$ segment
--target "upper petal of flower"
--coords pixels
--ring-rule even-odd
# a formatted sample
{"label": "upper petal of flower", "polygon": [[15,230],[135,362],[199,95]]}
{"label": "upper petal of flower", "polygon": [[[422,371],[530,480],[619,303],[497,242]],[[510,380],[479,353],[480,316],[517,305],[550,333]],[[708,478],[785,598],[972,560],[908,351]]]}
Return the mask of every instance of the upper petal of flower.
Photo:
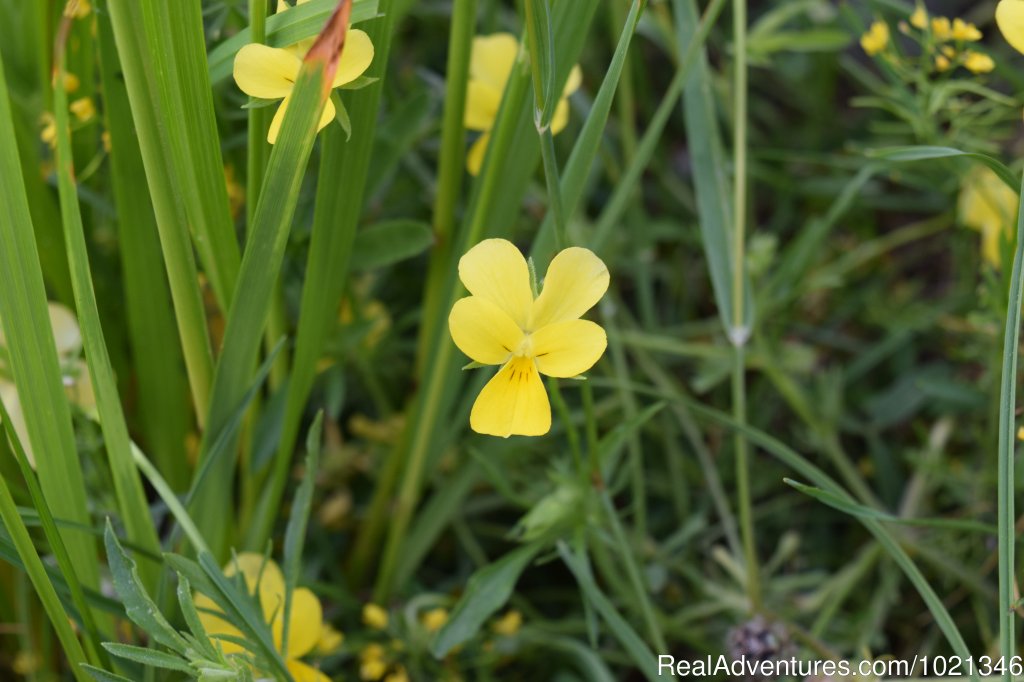
{"label": "upper petal of flower", "polygon": [[509,241],[502,239],[487,239],[477,244],[461,257],[459,264],[459,277],[471,294],[489,300],[503,310],[520,328],[525,329],[533,302],[528,264],[519,249]]}
{"label": "upper petal of flower", "polygon": [[475,401],[471,412],[470,423],[473,430],[479,433],[504,437],[515,435],[538,436],[548,432],[551,424],[550,405],[539,373],[532,359],[519,356],[511,359],[485,386]]}
{"label": "upper petal of flower", "polygon": [[511,73],[519,52],[519,43],[515,36],[509,33],[498,33],[486,36],[478,36],[474,38],[471,51],[470,64],[470,79],[483,81],[500,91],[503,91]]}
{"label": "upper petal of flower", "polygon": [[485,132],[473,143],[467,155],[467,171],[473,176],[477,176],[480,172],[491,136],[489,132]]}
{"label": "upper petal of flower", "polygon": [[558,322],[540,328],[531,335],[534,355],[538,370],[544,375],[562,378],[574,377],[590,369],[606,350],[607,338],[604,330],[598,325],[591,321],[575,319]]}
{"label": "upper petal of flower", "polygon": [[1006,41],[1018,51],[1024,53],[1024,3],[1020,0],[1001,0],[996,8],[995,15],[997,24]]}
{"label": "upper petal of flower", "polygon": [[331,682],[330,678],[318,670],[300,661],[290,659],[286,661],[286,666],[296,682]]}
{"label": "upper petal of flower", "polygon": [[500,107],[503,91],[482,80],[470,80],[467,85],[466,100],[466,106],[464,114],[464,124],[466,128],[471,130],[488,131],[493,127]]}
{"label": "upper petal of flower", "polygon": [[287,50],[254,43],[243,46],[236,55],[233,68],[234,79],[242,91],[251,96],[266,99],[277,99],[285,97],[291,93],[301,66],[301,59]]}
{"label": "upper petal of flower", "polygon": [[349,83],[360,77],[369,67],[374,57],[375,51],[374,45],[368,35],[364,31],[356,29],[349,29],[345,37],[345,42],[332,85],[335,88]]}
{"label": "upper petal of flower", "polygon": [[566,320],[577,319],[597,303],[607,290],[610,278],[606,265],[592,251],[579,247],[570,247],[560,252],[553,258],[544,281],[543,289],[533,305],[529,329],[538,330],[547,325]]}
{"label": "upper petal of flower", "polygon": [[449,327],[454,341],[461,351],[475,361],[487,365],[503,364],[518,347],[524,336],[519,326],[499,307],[489,300],[476,296],[471,296],[459,300],[453,307],[449,317]]}
{"label": "upper petal of flower", "polygon": [[[293,591],[289,622],[287,655],[289,659],[300,658],[313,650],[319,641],[323,627],[322,607],[318,598],[307,588],[298,588]],[[283,650],[281,644],[283,640],[283,619],[279,614],[273,621],[273,632],[275,644],[279,650]]]}

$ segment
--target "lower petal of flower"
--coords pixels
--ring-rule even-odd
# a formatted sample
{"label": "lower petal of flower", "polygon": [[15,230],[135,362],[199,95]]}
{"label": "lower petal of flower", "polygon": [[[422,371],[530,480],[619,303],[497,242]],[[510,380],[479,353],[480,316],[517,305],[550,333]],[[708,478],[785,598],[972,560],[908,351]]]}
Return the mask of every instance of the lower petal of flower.
{"label": "lower petal of flower", "polygon": [[[278,108],[272,120],[268,134],[268,143],[275,144],[289,103],[290,97],[285,97]],[[326,102],[318,124],[317,131],[321,130],[325,127],[335,118],[336,110],[332,101],[329,98]]]}
{"label": "lower petal of flower", "polygon": [[330,678],[318,670],[300,661],[290,659],[286,661],[286,667],[296,682],[331,682]]}
{"label": "lower petal of flower", "polygon": [[[322,607],[318,598],[308,588],[298,588],[293,591],[289,622],[287,654],[288,658],[300,658],[313,650],[319,641],[323,628]],[[275,644],[280,650],[283,639],[282,625],[283,619],[279,613],[273,623],[273,632]]]}
{"label": "lower petal of flower", "polygon": [[514,435],[537,436],[548,432],[551,425],[551,413],[550,406],[542,380],[532,359],[523,357],[514,357],[484,387],[473,406],[470,419],[472,429],[478,433],[503,437]]}

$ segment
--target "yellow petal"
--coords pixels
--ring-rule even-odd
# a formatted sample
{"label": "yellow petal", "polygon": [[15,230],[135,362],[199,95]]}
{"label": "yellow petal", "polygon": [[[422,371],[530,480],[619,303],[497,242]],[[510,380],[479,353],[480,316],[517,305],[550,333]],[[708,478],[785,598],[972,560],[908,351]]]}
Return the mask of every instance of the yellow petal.
{"label": "yellow petal", "polygon": [[578,318],[597,303],[607,290],[610,277],[606,266],[592,251],[579,247],[571,247],[560,252],[553,258],[544,281],[543,289],[534,304],[529,329],[538,330],[549,324]]}
{"label": "yellow petal", "polygon": [[240,89],[248,95],[264,99],[279,99],[287,96],[292,90],[301,66],[301,60],[287,50],[254,43],[243,46],[236,55],[233,68],[234,78]]}
{"label": "yellow petal", "polygon": [[474,38],[471,51],[470,66],[470,79],[485,81],[499,91],[503,91],[515,64],[519,50],[519,43],[515,36],[509,33],[498,33],[487,36],[478,36]]}
{"label": "yellow petal", "polygon": [[300,661],[294,660],[286,660],[286,666],[296,682],[331,682],[331,679],[318,670]]}
{"label": "yellow petal", "polygon": [[240,631],[228,622],[210,611],[221,613],[219,609],[212,600],[204,594],[196,593],[194,597],[194,602],[197,608],[199,619],[211,640],[220,646],[225,654],[232,654],[244,651],[242,646],[231,641],[220,639],[217,635],[226,635],[242,639],[243,635]]}
{"label": "yellow petal", "polygon": [[228,577],[232,577],[240,571],[244,577],[247,588],[250,592],[255,592],[258,584],[258,592],[264,617],[268,623],[283,607],[285,584],[283,574],[276,563],[267,559],[261,554],[250,552],[243,552],[228,562],[224,569],[224,574]]}
{"label": "yellow petal", "polygon": [[997,24],[1006,41],[1018,51],[1024,53],[1024,2],[1020,0],[1001,0],[996,8],[995,15]]}
{"label": "yellow petal", "polygon": [[548,432],[551,424],[550,404],[539,373],[532,359],[519,356],[511,359],[485,386],[475,401],[471,412],[470,423],[473,430],[479,433],[503,437],[514,435],[539,436]]}
{"label": "yellow petal", "polygon": [[[293,592],[289,624],[287,658],[300,658],[314,649],[319,641],[323,627],[322,608],[319,600],[308,588],[298,588]],[[283,619],[279,616],[274,619],[273,626],[274,643],[281,649],[283,629]]]}
{"label": "yellow petal", "polygon": [[565,86],[563,90],[563,98],[571,95],[577,91],[582,85],[582,71],[579,65],[577,63],[571,70]]}
{"label": "yellow petal", "polygon": [[333,82],[332,87],[338,87],[349,83],[360,77],[369,67],[373,59],[375,51],[371,40],[365,32],[357,29],[350,29],[346,34],[344,46]]}
{"label": "yellow petal", "polygon": [[474,177],[478,175],[482,166],[490,139],[490,133],[485,132],[477,139],[471,147],[467,155],[467,171]]}
{"label": "yellow petal", "polygon": [[597,324],[590,321],[576,319],[554,323],[539,329],[530,336],[537,369],[544,375],[562,378],[574,377],[590,369],[604,353],[607,343],[605,331]]}
{"label": "yellow petal", "polygon": [[0,380],[0,399],[3,403],[10,417],[15,432],[25,452],[31,467],[35,467],[34,455],[29,437],[23,410],[15,385],[6,381]]}
{"label": "yellow petal", "polygon": [[551,125],[551,129],[552,135],[556,135],[563,131],[568,124],[570,115],[570,105],[568,99],[560,99],[552,116]]}
{"label": "yellow petal", "polygon": [[[281,128],[290,98],[289,96],[283,99],[276,112],[272,120],[268,133],[268,143],[275,144]],[[317,131],[321,130],[328,125],[335,118],[336,112],[333,102],[329,98],[326,102],[318,123]]]}
{"label": "yellow petal", "polygon": [[449,317],[449,326],[452,337],[457,347],[474,361],[487,365],[503,364],[519,346],[524,336],[520,328],[504,311],[491,301],[477,296],[471,296],[459,300],[453,307]]}
{"label": "yellow petal", "polygon": [[488,131],[493,127],[500,105],[503,91],[481,80],[470,80],[467,85],[466,106],[464,116],[464,123],[467,129],[471,130]]}
{"label": "yellow petal", "polygon": [[48,309],[55,345],[59,356],[64,359],[78,354],[82,347],[82,338],[79,326],[73,312],[62,304],[50,302]]}
{"label": "yellow petal", "polygon": [[495,304],[503,311],[522,329],[526,328],[533,300],[527,263],[519,249],[509,241],[502,239],[488,239],[479,243],[462,256],[459,263],[459,277],[471,294],[485,299]]}

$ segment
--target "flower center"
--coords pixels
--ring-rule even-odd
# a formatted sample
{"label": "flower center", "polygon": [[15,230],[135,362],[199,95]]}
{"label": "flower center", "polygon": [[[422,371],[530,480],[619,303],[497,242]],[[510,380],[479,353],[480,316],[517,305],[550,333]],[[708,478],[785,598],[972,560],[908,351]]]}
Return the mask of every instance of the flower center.
{"label": "flower center", "polygon": [[534,357],[534,352],[531,334],[526,334],[515,350],[513,352],[513,357],[521,357],[530,358]]}

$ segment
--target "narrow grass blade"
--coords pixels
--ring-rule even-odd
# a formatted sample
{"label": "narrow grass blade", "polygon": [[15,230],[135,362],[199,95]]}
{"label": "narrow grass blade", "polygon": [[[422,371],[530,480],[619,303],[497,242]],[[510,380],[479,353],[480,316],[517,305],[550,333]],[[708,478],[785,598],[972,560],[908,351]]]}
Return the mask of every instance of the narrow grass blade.
{"label": "narrow grass blade", "polygon": [[[15,145],[0,145],[0,320],[5,337],[9,363],[27,422],[29,439],[37,456],[36,464],[43,492],[53,516],[88,525],[89,516],[83,476],[72,427],[70,410],[64,392],[28,205]],[[80,534],[65,531],[61,533],[84,586],[95,588],[100,584],[94,540]],[[0,57],[0,139],[11,140],[14,134],[9,96],[3,64]]]}
{"label": "narrow grass blade", "polygon": [[[92,278],[74,174],[67,94],[62,85],[65,73],[64,50],[72,19],[64,17],[58,38],[55,59],[57,73],[55,93],[55,114],[57,133],[56,170],[66,246],[79,321],[83,337],[86,359],[96,398],[96,404],[120,514],[130,539],[151,551],[159,551],[159,544],[140,478],[133,462],[129,434],[101,324]],[[158,575],[151,569],[143,572],[147,585],[155,587]]]}
{"label": "narrow grass blade", "polygon": [[[342,0],[328,24],[306,56],[295,85],[279,136],[270,157],[267,172],[238,279],[238,285],[228,313],[222,355],[216,371],[207,426],[200,455],[202,461],[212,445],[212,435],[219,435],[248,387],[257,358],[265,324],[269,315],[273,292],[281,266],[301,183],[316,134],[316,126],[328,96],[347,29],[352,0]],[[232,476],[232,459],[225,458],[211,474],[218,483],[202,489],[194,502],[193,512],[217,557],[226,558],[229,497],[218,490],[228,486]]]}
{"label": "narrow grass blade", "polygon": [[997,159],[981,153],[966,152],[958,149],[948,147],[919,145],[921,146],[904,146],[875,149],[866,151],[867,157],[892,161],[920,161],[947,158],[963,157],[981,163],[991,170],[1011,189],[1016,192],[1020,189],[1020,177]]}

